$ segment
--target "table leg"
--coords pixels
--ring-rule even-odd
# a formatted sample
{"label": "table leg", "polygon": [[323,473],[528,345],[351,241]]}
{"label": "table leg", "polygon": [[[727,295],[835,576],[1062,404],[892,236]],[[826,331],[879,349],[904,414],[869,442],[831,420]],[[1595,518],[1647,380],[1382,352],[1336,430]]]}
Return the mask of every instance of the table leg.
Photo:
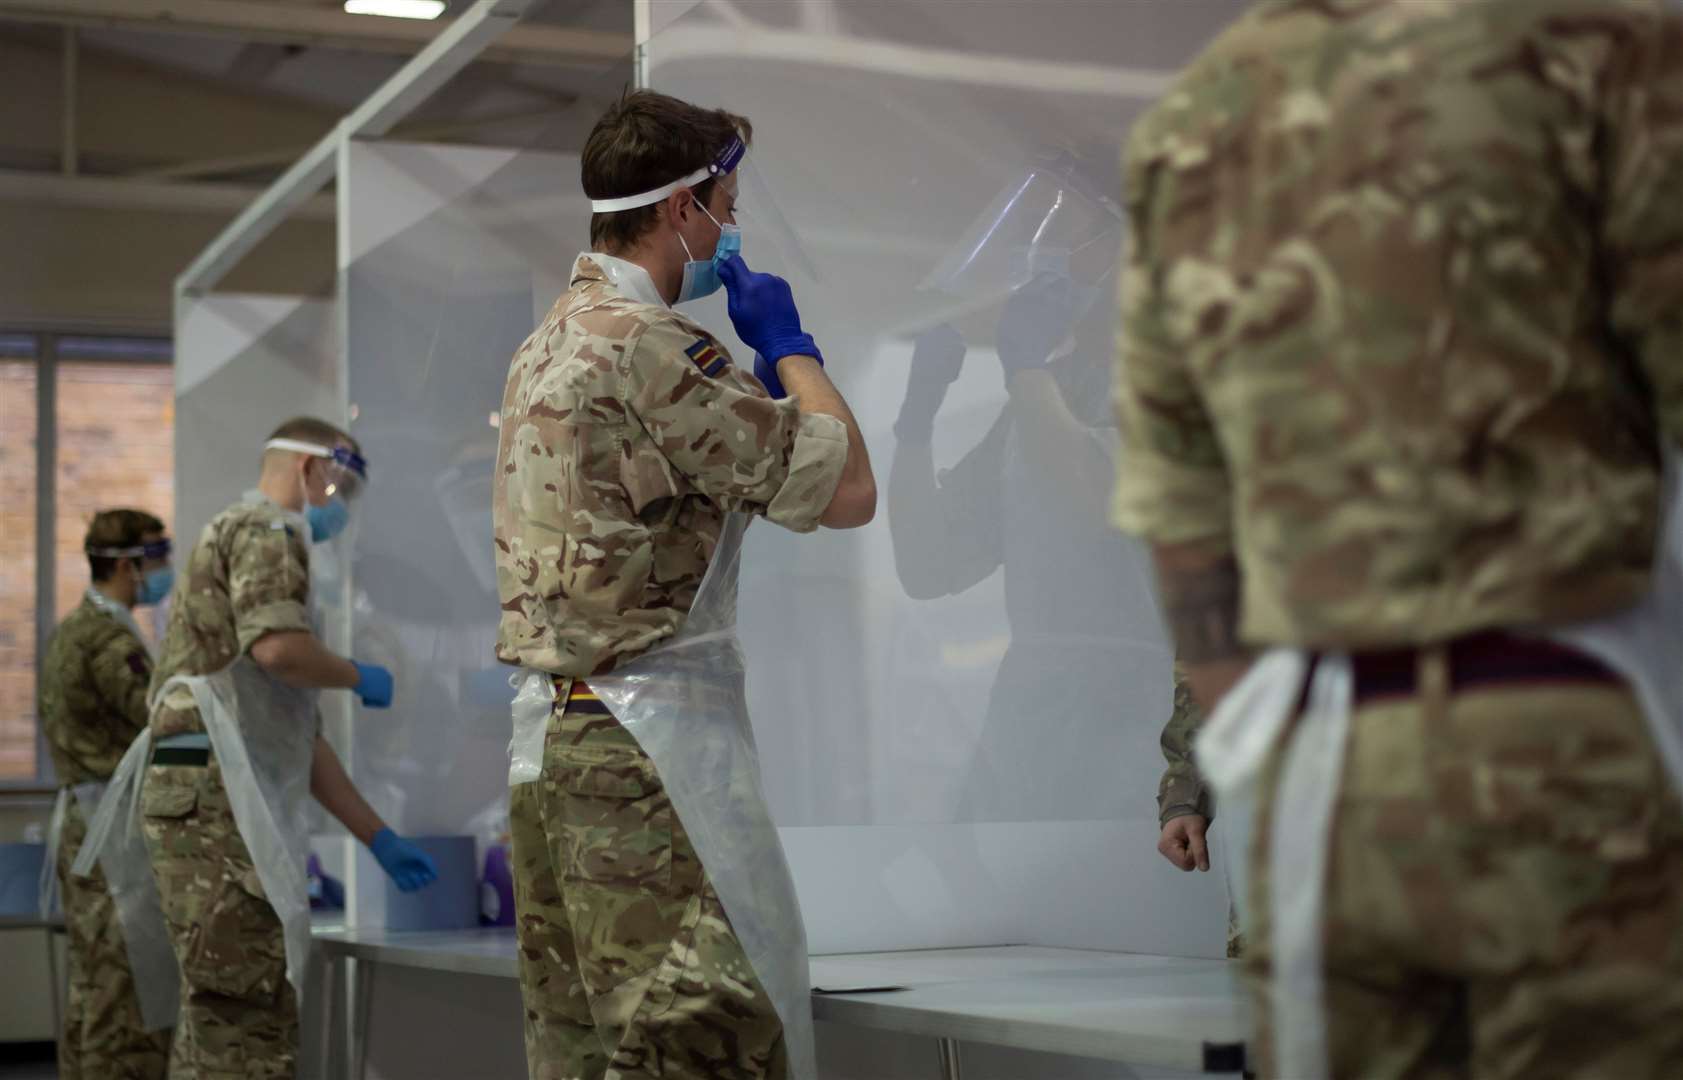
{"label": "table leg", "polygon": [[324,1036],[322,1040],[320,1068],[322,1076],[335,1080],[348,1080],[346,1048],[348,1041],[348,996],[345,989],[343,962],[338,953],[317,946],[323,959],[322,988],[326,995],[327,1005]]}
{"label": "table leg", "polygon": [[54,928],[49,924],[44,931],[47,953],[47,966],[52,1003],[52,1012],[55,1037],[62,1042],[64,1035],[64,1022],[63,1013],[66,1001],[67,987],[60,986]]}
{"label": "table leg", "polygon": [[349,961],[350,974],[349,986],[353,1005],[353,1025],[350,1042],[354,1071],[351,1075],[354,1080],[362,1080],[366,1077],[367,1055],[371,1023],[372,996],[375,964],[371,961],[365,964],[355,958]]}
{"label": "table leg", "polygon": [[948,1038],[939,1038],[937,1043],[940,1065],[940,1080],[962,1080],[962,1073],[959,1044],[956,1040]]}

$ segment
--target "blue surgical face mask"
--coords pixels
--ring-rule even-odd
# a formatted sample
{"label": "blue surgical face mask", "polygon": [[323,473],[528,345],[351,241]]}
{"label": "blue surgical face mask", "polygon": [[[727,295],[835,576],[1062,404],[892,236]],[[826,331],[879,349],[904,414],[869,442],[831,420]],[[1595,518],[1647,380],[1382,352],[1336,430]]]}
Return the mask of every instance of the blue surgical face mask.
{"label": "blue surgical face mask", "polygon": [[162,603],[169,595],[174,583],[174,573],[171,567],[165,566],[145,573],[137,590],[136,606],[152,606]]}
{"label": "blue surgical face mask", "polygon": [[309,505],[306,511],[306,516],[311,532],[311,542],[322,543],[330,540],[340,534],[349,523],[350,517],[348,507],[342,498],[335,497],[323,506]]}
{"label": "blue surgical face mask", "polygon": [[736,224],[720,224],[698,201],[697,206],[721,231],[713,256],[707,260],[695,260],[681,234],[679,238],[688,259],[684,266],[682,279],[676,303],[683,303],[710,295],[718,290],[722,284],[718,271],[719,266],[741,252],[742,242],[740,229]]}

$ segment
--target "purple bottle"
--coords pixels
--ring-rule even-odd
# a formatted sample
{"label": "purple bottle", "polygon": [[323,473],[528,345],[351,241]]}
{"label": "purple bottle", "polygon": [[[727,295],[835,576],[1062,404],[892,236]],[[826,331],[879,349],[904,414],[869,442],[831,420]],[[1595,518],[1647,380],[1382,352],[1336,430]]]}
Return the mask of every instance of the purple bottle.
{"label": "purple bottle", "polygon": [[498,843],[488,847],[481,885],[481,925],[513,927],[515,919],[514,886],[507,845]]}
{"label": "purple bottle", "polygon": [[311,910],[344,910],[344,892],[342,883],[324,873],[317,855],[313,852],[308,856],[306,868],[308,893]]}

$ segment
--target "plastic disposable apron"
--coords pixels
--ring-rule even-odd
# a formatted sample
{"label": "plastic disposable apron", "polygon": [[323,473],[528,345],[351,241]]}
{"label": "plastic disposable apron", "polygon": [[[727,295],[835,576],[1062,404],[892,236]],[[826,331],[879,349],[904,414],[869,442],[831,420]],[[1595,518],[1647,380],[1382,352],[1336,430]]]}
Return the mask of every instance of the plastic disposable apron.
{"label": "plastic disposable apron", "polygon": [[210,676],[175,676],[160,687],[160,696],[179,686],[190,690],[208,734],[236,824],[245,843],[266,897],[283,926],[287,977],[300,997],[312,945],[306,867],[309,850],[308,806],[311,769],[317,732],[317,691],[292,688],[267,674],[244,654],[228,668]]}
{"label": "plastic disposable apron", "polygon": [[[755,744],[746,707],[743,658],[735,627],[741,542],[750,519],[740,514],[728,515],[714,554],[683,628],[677,635],[610,674],[588,678],[589,686],[653,761],[674,807],[757,975],[781,1018],[792,1077],[798,1080],[817,1080],[806,938],[790,872],[763,793]],[[514,703],[515,740],[511,746],[511,785],[536,779],[541,771],[543,728],[553,701],[552,676],[527,670]]]}
{"label": "plastic disposable apron", "polygon": [[[1353,670],[1347,653],[1323,653],[1314,665],[1303,714],[1285,750],[1271,818],[1269,888],[1275,961],[1271,999],[1278,1074],[1298,1080],[1321,1080],[1329,1076],[1322,970],[1323,900],[1331,821],[1341,779],[1353,697]],[[1616,615],[1550,630],[1542,635],[1595,656],[1619,673],[1633,687],[1674,785],[1683,791],[1683,667],[1676,659],[1683,654],[1683,529],[1677,517],[1682,496],[1675,468],[1667,468],[1666,515],[1650,590],[1640,603]],[[1274,648],[1261,656],[1212,713],[1196,744],[1197,761],[1229,823],[1240,866],[1246,868],[1262,766],[1292,719],[1310,666],[1310,655],[1300,650]],[[1245,874],[1235,881],[1243,915]]]}
{"label": "plastic disposable apron", "polygon": [[89,781],[78,785],[61,787],[57,791],[47,830],[45,855],[38,884],[38,909],[42,919],[50,918],[58,912],[60,897],[56,868],[70,802],[74,798],[85,820],[91,822],[97,813],[107,785],[101,781]]}
{"label": "plastic disposable apron", "polygon": [[[234,818],[267,899],[281,921],[284,934],[287,977],[300,996],[312,946],[306,870],[309,842],[306,812],[315,739],[318,731],[317,691],[292,688],[270,676],[244,654],[224,670],[205,676],[176,675],[159,687],[148,705],[152,712],[177,688],[190,692],[210,740]],[[139,844],[144,854],[140,792],[151,753],[150,729],[137,738],[110,781],[110,791],[75,868],[80,873],[93,848],[119,844]],[[292,527],[308,537],[308,527],[301,514],[288,514]],[[171,970],[180,978],[171,953]],[[252,492],[247,502],[264,498]],[[148,860],[146,880],[153,881]]]}
{"label": "plastic disposable apron", "polygon": [[[91,876],[97,862],[116,912],[134,980],[143,1024],[148,1031],[174,1027],[179,1004],[179,974],[144,838],[137,826],[131,833],[114,827],[134,810],[138,791],[124,792],[119,778],[135,772],[134,763],[150,755],[149,731],[141,731],[107,782],[91,782],[60,790],[49,831],[48,871],[56,861],[69,798],[74,797],[89,827],[71,872],[79,876]],[[144,643],[130,610],[91,588],[86,598],[106,614],[126,626]],[[44,889],[43,902],[53,899]]]}

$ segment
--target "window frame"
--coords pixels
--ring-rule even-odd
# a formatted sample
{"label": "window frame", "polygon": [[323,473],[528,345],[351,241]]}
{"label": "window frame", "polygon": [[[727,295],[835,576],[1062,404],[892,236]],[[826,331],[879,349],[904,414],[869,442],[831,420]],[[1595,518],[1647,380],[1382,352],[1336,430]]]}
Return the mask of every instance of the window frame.
{"label": "window frame", "polygon": [[[0,334],[29,336],[35,339],[36,388],[35,623],[35,679],[38,687],[47,644],[59,621],[56,609],[57,573],[56,545],[58,448],[57,390],[61,340],[69,338],[141,339],[168,344],[168,359],[113,356],[99,359],[148,366],[174,366],[174,340],[170,328],[154,325],[66,324],[58,321],[49,325],[0,322]],[[0,793],[53,792],[58,786],[38,716],[35,737],[35,775],[31,778],[0,778]],[[76,363],[82,356],[64,362]]]}

